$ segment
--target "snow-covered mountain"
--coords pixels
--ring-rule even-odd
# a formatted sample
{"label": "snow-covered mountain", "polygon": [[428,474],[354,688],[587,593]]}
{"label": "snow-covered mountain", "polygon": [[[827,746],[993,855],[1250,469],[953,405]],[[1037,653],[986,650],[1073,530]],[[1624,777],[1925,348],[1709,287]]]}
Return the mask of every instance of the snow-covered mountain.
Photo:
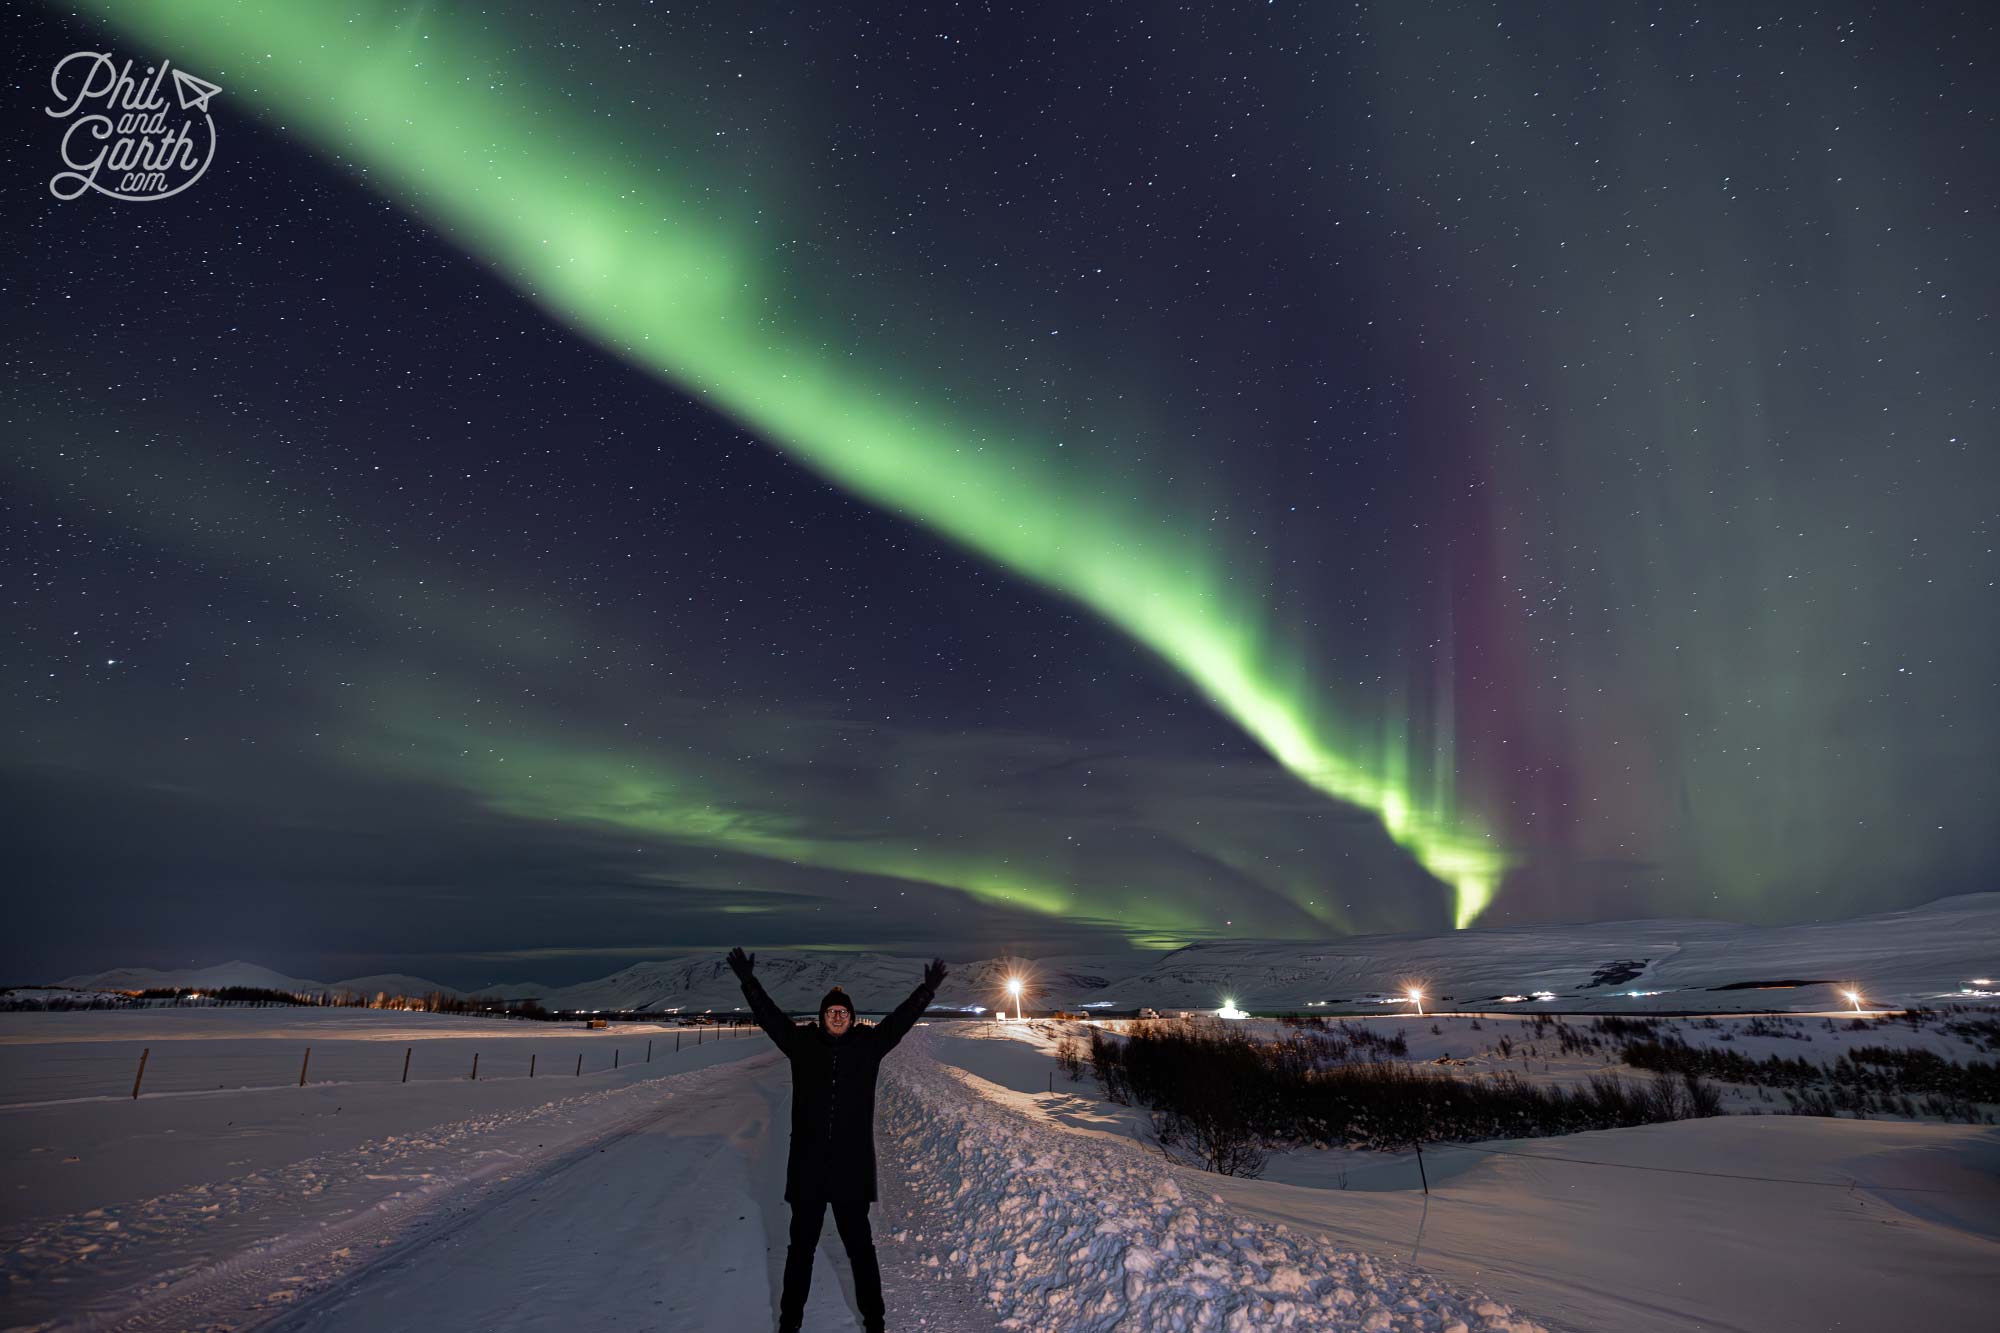
{"label": "snow-covered mountain", "polygon": [[220,988],[226,986],[256,987],[284,991],[296,991],[321,988],[321,983],[290,977],[242,960],[232,960],[221,964],[197,969],[158,970],[146,968],[126,968],[66,978],[54,984],[80,990],[139,990],[158,987]]}
{"label": "snow-covered mountain", "polygon": [[[1841,988],[1856,985],[1872,1004],[1938,1003],[2000,976],[2000,892],[1945,899],[1916,909],[1824,924],[1764,928],[1696,919],[1499,927],[1430,935],[1355,936],[1321,942],[1236,940],[1199,943],[1135,965],[1131,954],[1077,955],[1030,960],[1004,957],[955,962],[935,1002],[939,1008],[1001,1008],[1009,976],[1027,978],[1026,1005],[1031,1008],[1216,1008],[1226,1000],[1257,1011],[1365,1008],[1418,986],[1433,1005],[1487,1009],[1516,1003],[1563,1009],[1822,1009],[1844,1007]],[[507,983],[476,992],[513,999],[535,996],[548,1008],[665,1012],[732,1011],[746,1006],[721,949],[712,949],[644,962],[597,980],[563,988]],[[924,959],[876,953],[758,950],[756,973],[782,1008],[807,1014],[834,984],[846,990],[863,1012],[880,1013],[901,1002],[920,981]],[[251,985],[298,991],[457,991],[422,978],[385,975],[327,984],[288,977],[238,961],[192,971],[115,970],[58,983],[79,988]]]}
{"label": "snow-covered mountain", "polygon": [[[756,953],[756,974],[778,1005],[799,1014],[814,1011],[826,991],[839,984],[864,1012],[885,1012],[901,1002],[919,984],[926,959],[879,954],[782,950]],[[675,1009],[687,1011],[747,1009],[738,982],[725,963],[723,951],[713,950],[638,964],[603,979],[552,992],[542,1000],[548,1008],[659,1011]],[[996,1007],[1005,1001],[1005,978],[1017,974],[1027,977],[1026,998],[1029,1007],[1069,1005],[1106,987],[1112,978],[1132,972],[1132,955],[1081,955],[1034,960],[999,958],[953,964],[934,1002],[940,1008]]]}
{"label": "snow-covered mountain", "polygon": [[[1819,1009],[1845,1007],[1841,989],[1850,984],[1881,1004],[1935,1003],[1980,979],[2000,976],[2000,893],[1943,900],[1917,909],[1828,924],[1768,928],[1694,919],[1502,927],[1429,935],[1358,936],[1322,942],[1252,940],[1204,942],[1133,967],[1130,955],[986,959],[955,964],[935,1003],[941,1008],[1002,1007],[1008,976],[1027,976],[1029,1008],[1216,1008],[1228,999],[1250,1010],[1353,1009],[1419,987],[1434,1004],[1491,1008],[1518,1003],[1568,1009]],[[744,1002],[718,951],[635,965],[609,978],[553,992],[543,1002],[553,1008],[733,1010]],[[808,1013],[831,984],[841,984],[865,1011],[883,1011],[903,999],[921,974],[919,960],[881,955],[777,951],[758,954],[757,973],[780,1006]],[[1817,983],[1773,990],[1769,982]]]}
{"label": "snow-covered mountain", "polygon": [[142,968],[116,969],[66,978],[54,984],[80,990],[141,990],[150,988],[185,987],[216,989],[227,986],[255,987],[294,993],[315,994],[351,991],[368,996],[380,992],[415,996],[436,992],[459,996],[457,989],[427,979],[405,974],[378,974],[329,983],[293,977],[239,959],[205,968],[162,970]]}
{"label": "snow-covered mountain", "polygon": [[[434,992],[441,992],[453,996],[469,994],[422,977],[405,974],[375,974],[336,982],[325,987],[313,982],[312,990],[346,990],[368,996],[380,992],[392,995],[418,996]],[[477,992],[488,995],[493,992]]]}
{"label": "snow-covered mountain", "polygon": [[[1497,927],[1430,936],[1355,936],[1315,945],[1293,942],[1215,941],[1176,950],[1142,972],[1121,978],[1094,997],[1122,1009],[1137,1005],[1214,1008],[1228,998],[1251,1010],[1353,1007],[1417,987],[1435,1003],[1462,1008],[1539,1003],[1504,998],[1552,994],[1547,1008],[1819,1009],[1844,1007],[1841,989],[1850,984],[1878,1003],[1929,1003],[1948,997],[1978,978],[2000,977],[2000,893],[1949,898],[1915,909],[1826,924],[1766,928],[1710,921],[1646,920],[1595,924]],[[1769,982],[1820,983],[1773,990]]]}
{"label": "snow-covered mountain", "polygon": [[[737,980],[727,967],[723,950],[708,950],[639,963],[604,978],[554,991],[542,1000],[545,1007],[559,1009],[611,1009],[647,1012],[746,1008]],[[921,962],[871,953],[824,953],[804,951],[778,951],[757,954],[757,973],[770,994],[781,1006],[802,1011],[816,1008],[819,998],[834,985],[842,985],[863,1009],[891,1007],[902,1000],[921,978]]]}

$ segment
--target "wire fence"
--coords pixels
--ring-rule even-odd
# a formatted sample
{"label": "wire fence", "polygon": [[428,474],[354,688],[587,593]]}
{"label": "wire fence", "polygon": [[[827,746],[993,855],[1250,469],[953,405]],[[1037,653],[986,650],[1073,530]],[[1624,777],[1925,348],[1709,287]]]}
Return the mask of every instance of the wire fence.
{"label": "wire fence", "polygon": [[0,1110],[103,1097],[127,1099],[221,1091],[262,1091],[340,1084],[426,1084],[605,1075],[710,1044],[759,1034],[752,1024],[696,1024],[640,1037],[600,1030],[566,1036],[442,1037],[406,1042],[341,1037],[301,1044],[266,1038],[169,1039],[150,1044],[92,1041],[17,1044],[0,1050],[0,1085],[8,1089]]}

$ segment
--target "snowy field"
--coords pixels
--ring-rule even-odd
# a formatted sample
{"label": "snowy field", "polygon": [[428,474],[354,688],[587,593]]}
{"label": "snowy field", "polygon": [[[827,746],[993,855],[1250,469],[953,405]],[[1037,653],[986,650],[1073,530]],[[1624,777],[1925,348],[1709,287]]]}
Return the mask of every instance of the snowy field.
{"label": "snowy field", "polygon": [[[9,1207],[0,1222],[0,1328],[752,1330],[774,1325],[787,1219],[782,1190],[790,1075],[760,1034],[671,1049],[673,1030],[621,1025],[609,1033],[462,1017],[358,1010],[201,1009],[0,1016],[0,1057],[15,1104],[0,1108]],[[1945,1328],[1988,1326],[2000,1248],[2000,1141],[1992,1127],[1747,1115],[1426,1152],[1428,1199],[1407,1154],[1301,1151],[1274,1157],[1262,1180],[1227,1179],[1166,1161],[1144,1141],[1141,1116],[1054,1069],[1055,1024],[941,1023],[919,1026],[883,1069],[878,1130],[883,1199],[873,1215],[892,1327],[933,1330],[1375,1329],[1454,1330]],[[1602,1052],[1502,1057],[1502,1020],[1372,1019],[1405,1033],[1411,1060],[1475,1060],[1557,1079],[1605,1069]],[[844,1254],[826,1228],[806,1328],[857,1329]],[[1805,1018],[1800,1036],[1732,1037],[1829,1054],[1847,1033]],[[131,1100],[129,1071],[141,1045],[179,1073]],[[107,1079],[117,1069],[124,1087],[80,1095],[52,1071]],[[398,1081],[404,1046],[427,1076]],[[297,1087],[297,1054],[314,1044],[307,1086]],[[1720,1034],[1682,1019],[1689,1041]]]}
{"label": "snowy field", "polygon": [[[672,1031],[596,1033],[511,1022],[360,1010],[250,1008],[0,1015],[0,1084],[21,1101],[0,1108],[0,1144],[8,1203],[0,1227],[0,1327],[37,1327],[61,1315],[96,1315],[129,1307],[149,1288],[166,1311],[197,1310],[299,1289],[435,1224],[439,1212],[517,1179],[715,1082],[719,1069],[766,1051],[764,1039],[684,1040],[677,1054]],[[131,1076],[141,1047],[153,1048],[141,1098],[130,1098]],[[119,1072],[123,1085],[113,1095],[74,1094]],[[305,1042],[315,1046],[307,1086],[296,1086]],[[410,1084],[399,1082],[404,1047],[415,1045]],[[526,1078],[529,1048],[540,1048],[538,1077]],[[468,1079],[473,1045],[482,1053],[481,1078]],[[142,1326],[183,1327],[170,1315]],[[251,1290],[278,1270],[270,1292]],[[656,1042],[653,1063],[643,1061],[646,1041]]]}
{"label": "snowy field", "polygon": [[689,1028],[647,1023],[620,1023],[613,1029],[592,1031],[572,1022],[557,1024],[462,1015],[336,1007],[158,1007],[117,1010],[0,1012],[0,1105],[129,1095],[146,1051],[142,1093],[197,1093],[298,1085],[303,1067],[308,1083],[402,1083],[407,1049],[409,1083],[470,1081],[476,1055],[481,1083],[577,1076],[587,1077],[646,1060],[649,1041],[656,1059],[681,1045],[745,1038],[754,1028]]}

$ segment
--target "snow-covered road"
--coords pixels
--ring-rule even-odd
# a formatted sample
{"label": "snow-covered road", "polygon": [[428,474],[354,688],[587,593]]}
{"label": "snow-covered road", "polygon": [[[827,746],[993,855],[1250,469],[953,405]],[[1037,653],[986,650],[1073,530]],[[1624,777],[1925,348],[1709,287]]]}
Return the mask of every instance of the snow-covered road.
{"label": "snow-covered road", "polygon": [[[729,1065],[722,1075],[669,1098],[655,1114],[518,1178],[504,1194],[450,1215],[270,1325],[273,1332],[311,1329],[358,1333],[389,1329],[571,1330],[612,1329],[676,1333],[769,1327],[774,1323],[790,1213],[781,1199],[791,1083],[781,1058],[768,1054]],[[974,1308],[949,1319],[952,1293],[933,1275],[912,1281],[887,1230],[903,1220],[902,1200],[885,1200],[875,1219],[889,1305],[907,1325],[963,1333],[992,1329],[992,1319]],[[805,1327],[811,1333],[859,1329],[846,1257],[829,1222],[824,1233]]]}
{"label": "snow-covered road", "polygon": [[280,1320],[273,1328],[334,1330],[435,1329],[551,1330],[584,1328],[678,1330],[759,1326],[772,1302],[767,1271],[767,1226],[753,1182],[768,1155],[774,1084],[767,1059],[733,1065],[725,1076],[664,1100],[653,1115],[515,1178],[503,1194],[461,1207]]}

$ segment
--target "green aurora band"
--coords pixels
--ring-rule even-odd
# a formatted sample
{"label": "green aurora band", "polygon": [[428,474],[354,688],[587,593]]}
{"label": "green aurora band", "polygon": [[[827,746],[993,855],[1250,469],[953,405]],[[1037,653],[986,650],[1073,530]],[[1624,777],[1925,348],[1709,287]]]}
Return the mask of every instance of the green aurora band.
{"label": "green aurora band", "polygon": [[[494,717],[492,711],[401,685],[384,675],[371,689],[389,723],[343,758],[367,768],[392,768],[476,794],[487,808],[528,819],[586,823],[740,855],[956,889],[981,902],[1057,917],[1096,921],[1131,938],[1167,941],[1171,948],[1203,933],[1201,914],[1167,903],[1149,902],[1143,930],[1104,911],[1133,912],[1137,904],[1071,892],[1033,870],[978,851],[902,847],[889,838],[850,840],[819,837],[790,816],[733,799],[711,773],[670,766],[649,750],[610,744],[588,745]],[[505,731],[505,755],[474,749],[476,737]],[[729,910],[748,913],[767,909],[744,903]]]}
{"label": "green aurora band", "polygon": [[700,190],[662,187],[657,171],[637,171],[604,143],[605,131],[508,60],[497,47],[426,7],[325,7],[274,0],[85,0],[107,22],[263,106],[276,122],[366,172],[367,182],[424,216],[578,331],[693,395],[858,496],[943,534],[1022,577],[1076,600],[1159,655],[1296,777],[1331,798],[1373,811],[1392,838],[1455,893],[1455,922],[1469,926],[1491,901],[1510,860],[1489,832],[1458,812],[1449,791],[1450,754],[1429,754],[1420,765],[1395,738],[1348,736],[1308,677],[1305,655],[1230,574],[1237,563],[1186,526],[1167,526],[1058,451],[1057,441],[1002,421],[966,421],[802,332],[781,327],[771,312],[792,298],[765,233],[726,227],[683,202]]}
{"label": "green aurora band", "polygon": [[[487,809],[526,820],[593,825],[735,854],[955,889],[983,902],[1070,920],[1089,920],[1106,905],[1103,893],[1084,899],[1010,857],[907,847],[908,839],[827,839],[801,829],[798,821],[744,797],[710,767],[667,764],[654,750],[603,737],[585,740],[484,707],[467,693],[414,688],[389,671],[349,665],[346,670],[368,705],[323,744],[328,758],[365,773],[396,773],[467,793]],[[96,466],[63,465],[62,450],[49,444],[35,452],[42,469],[14,474],[13,481],[40,489],[45,500],[77,504],[80,513],[116,512],[123,527],[252,572],[281,589],[306,581],[320,593],[367,608],[390,606],[464,653],[528,660],[541,670],[579,650],[580,638],[557,608],[539,602],[527,616],[499,616],[452,591],[455,571],[412,554],[393,573],[352,583],[323,576],[343,564],[343,526],[303,508],[274,509],[253,485],[196,485],[161,460],[99,444]],[[1117,914],[1101,918],[1106,928],[1175,948],[1203,932],[1199,915],[1149,900],[1142,930]],[[1113,900],[1111,908],[1129,918],[1140,904]],[[740,903],[726,910],[742,913],[771,910]],[[504,754],[485,742],[504,734]]]}

